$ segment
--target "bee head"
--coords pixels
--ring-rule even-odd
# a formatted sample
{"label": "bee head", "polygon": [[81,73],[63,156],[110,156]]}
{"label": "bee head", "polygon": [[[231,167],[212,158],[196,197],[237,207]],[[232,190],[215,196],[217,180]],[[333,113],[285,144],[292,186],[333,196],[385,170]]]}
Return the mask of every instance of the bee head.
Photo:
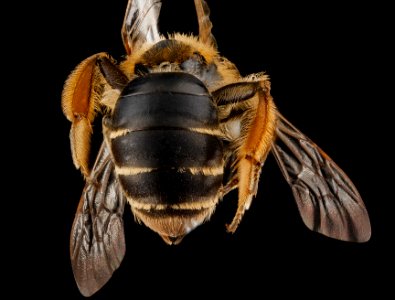
{"label": "bee head", "polygon": [[159,72],[185,72],[193,75],[200,79],[209,89],[222,85],[227,82],[231,82],[236,77],[240,75],[234,65],[219,55],[215,47],[199,42],[198,38],[181,34],[176,34],[167,39],[164,38],[154,44],[146,43],[137,51],[129,56],[121,65],[121,69],[130,79],[150,73]]}

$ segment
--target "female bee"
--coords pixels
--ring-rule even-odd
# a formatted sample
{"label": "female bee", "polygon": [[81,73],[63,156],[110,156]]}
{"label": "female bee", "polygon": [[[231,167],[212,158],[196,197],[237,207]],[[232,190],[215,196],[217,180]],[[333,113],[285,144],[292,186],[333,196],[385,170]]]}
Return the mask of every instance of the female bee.
{"label": "female bee", "polygon": [[[238,188],[238,208],[227,230],[234,233],[256,193],[261,170],[269,151],[274,155],[286,180],[291,187],[301,215],[307,227],[330,237],[347,241],[366,242],[371,234],[369,218],[361,197],[351,181],[321,149],[283,117],[277,110],[270,93],[270,83],[267,75],[260,73],[242,77],[233,63],[219,54],[211,29],[208,6],[204,0],[195,0],[199,29],[198,37],[176,34],[165,37],[159,33],[157,23],[161,4],[160,0],[129,0],[121,32],[127,56],[118,64],[105,53],[95,54],[79,64],[66,81],[62,95],[62,111],[72,123],[70,134],[73,162],[85,177],[86,181],[71,233],[71,257],[74,274],[81,293],[86,296],[92,295],[106,283],[120,264],[125,254],[125,243],[122,217],[125,203],[129,203],[136,220],[158,233],[167,244],[178,244],[185,235],[210,218],[220,200],[231,190]],[[89,168],[89,153],[92,124],[98,111],[103,115],[103,142],[93,168]]]}

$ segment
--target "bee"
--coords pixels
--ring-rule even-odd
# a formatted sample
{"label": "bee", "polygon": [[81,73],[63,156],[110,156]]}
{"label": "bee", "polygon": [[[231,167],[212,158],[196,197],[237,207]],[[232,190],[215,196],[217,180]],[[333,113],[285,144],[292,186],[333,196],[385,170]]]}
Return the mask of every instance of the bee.
{"label": "bee", "polygon": [[[129,203],[135,219],[157,233],[168,244],[177,244],[191,231],[209,219],[224,196],[234,189],[238,189],[238,206],[232,221],[226,227],[228,232],[234,233],[256,194],[261,170],[269,152],[273,154],[294,195],[301,217],[308,228],[330,237],[346,241],[367,242],[371,234],[369,217],[361,197],[352,182],[327,154],[279,113],[271,95],[269,77],[264,72],[242,77],[235,65],[219,53],[212,29],[207,2],[203,0],[194,0],[199,28],[198,36],[177,33],[166,36],[159,34],[158,21],[161,4],[160,0],[129,0],[121,31],[126,57],[118,63],[106,53],[95,54],[81,62],[66,80],[62,94],[62,110],[71,123],[70,137],[72,157],[75,167],[81,171],[86,181],[71,231],[70,246],[72,267],[77,284],[83,295],[90,296],[100,289],[111,277],[120,264],[125,254],[125,242],[122,216],[125,204]],[[89,164],[92,123],[99,112],[102,116],[103,141],[92,169]]]}

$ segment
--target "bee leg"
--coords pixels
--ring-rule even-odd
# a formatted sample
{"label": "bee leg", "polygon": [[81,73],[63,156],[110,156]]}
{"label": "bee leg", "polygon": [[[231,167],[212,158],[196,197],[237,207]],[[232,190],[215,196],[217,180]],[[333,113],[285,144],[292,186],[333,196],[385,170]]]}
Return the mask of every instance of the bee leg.
{"label": "bee leg", "polygon": [[66,80],[62,94],[62,108],[64,113],[68,120],[72,122],[70,133],[71,151],[74,164],[76,168],[81,170],[82,173],[86,178],[89,174],[89,160],[90,142],[92,131],[92,123],[99,108],[102,95],[106,85],[115,88],[119,88],[125,80],[126,76],[115,66],[106,53],[98,53],[86,59],[79,64]]}
{"label": "bee leg", "polygon": [[251,110],[251,113],[247,113],[244,118],[248,122],[248,126],[245,126],[246,130],[242,135],[242,143],[238,146],[237,155],[235,166],[237,170],[238,204],[237,211],[231,223],[227,227],[228,232],[235,232],[245,212],[249,207],[253,198],[256,194],[261,169],[271,147],[275,135],[276,113],[276,108],[270,93],[270,82],[265,79],[254,82],[241,82],[225,86],[212,94],[217,101],[218,105],[231,105],[237,108],[242,101],[249,101],[245,104],[246,110]]}

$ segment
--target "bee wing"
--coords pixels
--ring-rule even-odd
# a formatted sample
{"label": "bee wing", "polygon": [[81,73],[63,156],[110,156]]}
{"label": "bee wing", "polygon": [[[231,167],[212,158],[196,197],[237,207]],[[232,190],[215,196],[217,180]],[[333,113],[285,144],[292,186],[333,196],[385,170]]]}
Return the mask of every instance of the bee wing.
{"label": "bee wing", "polygon": [[369,240],[371,233],[369,217],[361,197],[352,182],[342,170],[313,142],[279,114],[278,122],[276,131],[277,139],[272,148],[273,153],[287,182],[291,187],[300,213],[304,222],[308,228],[333,238],[347,241],[364,242]]}
{"label": "bee wing", "polygon": [[128,3],[125,15],[121,32],[124,45],[128,56],[134,50],[138,48],[143,42],[154,42],[159,41],[160,37],[158,27],[158,21],[161,5],[161,0],[129,0]]}
{"label": "bee wing", "polygon": [[111,277],[113,273],[119,266],[125,254],[125,245],[123,223],[122,217],[125,203],[125,196],[120,192],[114,172],[114,165],[110,158],[109,151],[103,142],[98,157],[92,171],[91,175],[84,188],[74,221],[72,228],[70,240],[70,252],[72,265],[74,276],[81,293],[85,296],[90,296],[102,287]]}
{"label": "bee wing", "polygon": [[211,45],[217,48],[216,40],[215,39],[212,33],[212,26],[213,28],[212,22],[211,22],[209,17],[210,13],[210,10],[205,0],[194,0],[198,19],[199,29],[199,40],[204,43],[207,44]]}

